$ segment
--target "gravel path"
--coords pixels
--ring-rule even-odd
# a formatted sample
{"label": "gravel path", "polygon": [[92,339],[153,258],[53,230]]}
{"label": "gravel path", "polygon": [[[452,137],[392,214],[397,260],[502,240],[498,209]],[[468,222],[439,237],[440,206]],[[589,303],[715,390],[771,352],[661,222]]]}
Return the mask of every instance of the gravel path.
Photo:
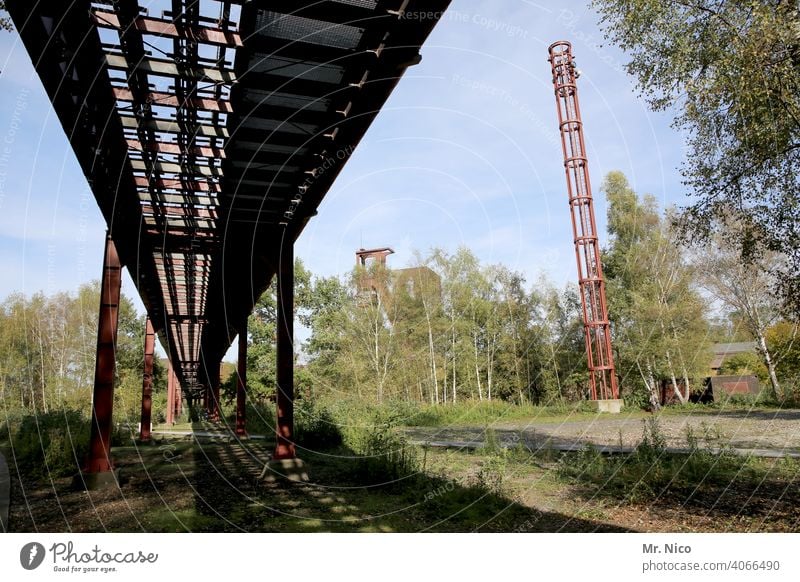
{"label": "gravel path", "polygon": [[[800,410],[752,411],[741,410],[678,414],[672,413],[657,415],[659,431],[664,437],[668,447],[687,447],[689,431],[702,444],[714,447],[730,446],[739,449],[767,449],[777,452],[800,454]],[[617,416],[600,415],[590,420],[566,420],[562,422],[541,422],[536,419],[498,422],[493,425],[499,440],[506,444],[522,440],[544,446],[548,443],[559,446],[579,446],[589,443],[597,445],[635,446],[642,440],[644,421],[640,414],[627,415],[623,413]],[[406,430],[412,440],[433,441],[484,441],[484,427],[466,426],[451,427],[414,427]]]}

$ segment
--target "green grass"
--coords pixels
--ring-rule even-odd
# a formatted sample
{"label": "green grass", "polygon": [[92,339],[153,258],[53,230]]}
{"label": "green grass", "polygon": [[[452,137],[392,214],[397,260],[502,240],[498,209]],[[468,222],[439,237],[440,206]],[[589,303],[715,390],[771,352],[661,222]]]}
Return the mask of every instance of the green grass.
{"label": "green grass", "polygon": [[646,422],[642,440],[632,455],[603,455],[589,445],[579,453],[562,455],[558,468],[559,475],[566,481],[582,484],[586,495],[612,498],[626,502],[650,502],[676,495],[689,498],[705,494],[713,495],[739,489],[758,491],[768,482],[777,487],[781,483],[793,483],[800,475],[800,463],[790,458],[777,460],[742,456],[727,448],[715,451],[699,446],[700,439],[690,430],[686,433],[690,451],[685,454],[666,453],[666,444],[658,426],[657,416]]}

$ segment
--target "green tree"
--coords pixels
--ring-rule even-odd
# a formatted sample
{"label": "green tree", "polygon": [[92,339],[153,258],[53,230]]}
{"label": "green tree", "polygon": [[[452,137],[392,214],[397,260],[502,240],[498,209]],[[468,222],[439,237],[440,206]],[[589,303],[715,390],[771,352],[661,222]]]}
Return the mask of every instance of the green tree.
{"label": "green tree", "polygon": [[667,380],[678,398],[685,401],[677,383],[680,377],[688,388],[692,378],[704,377],[708,364],[708,325],[704,316],[706,305],[693,287],[693,270],[686,260],[669,226],[670,221],[661,216],[652,197],[639,198],[621,172],[610,172],[602,185],[608,199],[608,226],[611,242],[603,257],[608,286],[609,309],[615,348],[618,358],[617,368],[625,387],[636,389],[632,379],[637,376],[642,380],[645,390],[643,394],[656,408],[659,379]]}
{"label": "green tree", "polygon": [[[249,399],[262,403],[275,396],[276,386],[277,297],[275,281],[259,298],[248,320],[247,385]],[[300,259],[296,259],[294,268],[295,292],[295,316],[302,321],[307,317],[308,303],[314,295],[308,290],[311,283],[311,274],[305,267]],[[223,386],[226,396],[231,399],[235,397],[237,377],[233,374]],[[295,354],[299,352],[296,345]]]}
{"label": "green tree", "polygon": [[538,285],[540,298],[535,308],[534,324],[529,332],[533,337],[530,341],[532,361],[530,365],[535,371],[534,387],[534,401],[548,403],[555,398],[573,401],[588,398],[588,370],[582,311],[577,285],[568,284],[563,290],[558,290],[543,278]]}
{"label": "green tree", "polygon": [[689,149],[683,171],[695,200],[681,216],[686,239],[707,234],[713,221],[732,207],[750,216],[757,227],[758,240],[742,238],[731,241],[738,252],[751,257],[764,249],[785,254],[788,260],[775,267],[782,286],[784,301],[800,310],[800,244],[800,161],[800,14],[797,3],[784,0],[741,1],[737,0],[595,0],[607,38],[629,53],[628,72],[634,76],[653,110],[676,111],[674,126],[687,136]]}
{"label": "green tree", "polygon": [[735,214],[715,221],[714,232],[704,245],[696,245],[693,258],[702,285],[720,302],[736,315],[752,339],[756,341],[757,349],[766,369],[774,396],[779,399],[782,394],[776,371],[776,365],[766,338],[767,330],[781,319],[780,304],[774,291],[777,285],[773,273],[782,260],[780,255],[768,251],[746,261],[738,252],[730,247],[728,233],[739,233],[740,237],[749,227],[746,221],[738,220]]}
{"label": "green tree", "polygon": [[[49,296],[39,292],[28,298],[21,294],[11,294],[0,306],[0,374],[3,400],[9,407],[45,413],[60,407],[88,409],[91,402],[96,350],[97,318],[100,298],[99,281],[80,286],[76,294],[62,292]],[[141,401],[144,319],[137,315],[131,301],[123,295],[120,303],[117,351],[115,402],[118,420],[137,420]],[[158,361],[155,370],[157,388],[162,383],[163,369]]]}
{"label": "green tree", "polygon": [[774,355],[776,371],[783,384],[785,396],[789,396],[789,386],[795,398],[800,394],[800,344],[800,323],[783,320],[772,325],[766,332],[766,338],[770,353]]}
{"label": "green tree", "polygon": [[722,364],[719,370],[719,375],[753,375],[763,382],[768,381],[769,377],[768,371],[762,360],[755,354],[748,352],[744,352],[727,357]]}

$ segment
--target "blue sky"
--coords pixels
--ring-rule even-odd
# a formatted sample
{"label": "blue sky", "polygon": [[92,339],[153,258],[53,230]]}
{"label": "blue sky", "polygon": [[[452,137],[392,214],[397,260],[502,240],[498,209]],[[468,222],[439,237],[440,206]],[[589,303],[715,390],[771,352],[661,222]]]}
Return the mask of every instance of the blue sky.
{"label": "blue sky", "polygon": [[[559,286],[576,278],[568,208],[547,49],[554,40],[570,40],[581,72],[579,86],[599,227],[604,233],[606,205],[598,186],[608,170],[623,170],[639,193],[651,193],[663,204],[680,204],[684,198],[678,170],[684,150],[680,136],[669,127],[670,116],[650,112],[622,68],[626,58],[613,47],[603,46],[596,15],[581,1],[546,2],[455,0],[422,50],[423,62],[409,70],[334,185],[298,243],[297,254],[316,275],[344,274],[352,268],[357,247],[392,246],[397,252],[389,264],[399,268],[412,260],[412,251],[440,247],[450,251],[466,244],[485,262],[499,262],[524,273],[530,283],[544,273]],[[83,176],[26,53],[15,33],[0,36],[0,293],[75,290],[82,282],[99,277],[105,226]],[[128,277],[122,285],[129,296],[137,294]]]}

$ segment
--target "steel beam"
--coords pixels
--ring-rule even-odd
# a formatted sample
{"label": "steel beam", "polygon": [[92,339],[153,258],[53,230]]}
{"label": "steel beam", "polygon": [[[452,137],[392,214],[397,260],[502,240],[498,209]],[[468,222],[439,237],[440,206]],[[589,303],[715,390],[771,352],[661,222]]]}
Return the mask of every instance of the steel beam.
{"label": "steel beam", "polygon": [[[141,33],[162,37],[191,39],[213,45],[235,48],[242,46],[242,39],[238,33],[202,26],[180,26],[169,20],[139,16],[132,23],[133,27]],[[101,28],[122,29],[119,19],[115,13],[97,10],[90,14],[95,23]]]}
{"label": "steel beam", "polygon": [[144,352],[143,375],[142,400],[140,426],[140,440],[145,442],[150,440],[151,433],[150,429],[151,421],[153,379],[153,373],[155,342],[155,332],[150,318],[147,317],[146,322]]}
{"label": "steel beam", "polygon": [[189,79],[195,79],[204,83],[212,82],[230,84],[236,81],[236,77],[232,70],[200,66],[180,68],[172,61],[165,59],[147,58],[136,61],[130,67],[126,56],[117,54],[106,54],[106,61],[108,68],[112,70],[135,71],[158,76]]}
{"label": "steel beam", "polygon": [[246,379],[247,357],[247,320],[245,319],[244,323],[240,329],[239,334],[237,376],[236,411],[236,425],[235,432],[237,436],[246,436]]}
{"label": "steel beam", "polygon": [[[229,101],[225,99],[217,99],[199,96],[193,97],[189,97],[181,101],[174,94],[155,91],[151,91],[146,94],[146,102],[157,106],[178,108],[183,107],[196,110],[229,113],[233,111]],[[133,92],[123,87],[113,87],[112,90],[115,98],[121,101],[129,102],[133,102]]]}
{"label": "steel beam", "polygon": [[89,453],[84,468],[85,473],[101,473],[113,470],[113,464],[110,455],[114,395],[115,353],[117,336],[122,266],[114,242],[107,233],[103,266],[97,340],[95,373]]}
{"label": "steel beam", "polygon": [[[120,114],[119,119],[123,128],[131,130],[139,130],[140,128],[151,131],[158,132],[176,134],[184,134],[184,128],[176,122],[163,119],[146,119],[140,120],[133,115]],[[193,135],[212,138],[228,138],[229,134],[227,129],[223,127],[219,127],[212,124],[199,122],[195,124]]]}
{"label": "steel beam", "polygon": [[279,250],[277,281],[277,345],[276,370],[277,390],[276,403],[277,411],[276,434],[276,444],[273,460],[291,459],[296,457],[295,445],[293,439],[294,360],[293,339],[294,299],[294,256],[293,241],[288,235],[288,228],[284,227]]}
{"label": "steel beam", "polygon": [[217,158],[221,159],[225,157],[224,149],[218,147],[206,146],[187,146],[182,144],[159,141],[152,141],[142,142],[138,140],[128,139],[126,141],[129,149],[138,152],[163,153],[170,155],[192,155],[197,157],[210,158]]}

